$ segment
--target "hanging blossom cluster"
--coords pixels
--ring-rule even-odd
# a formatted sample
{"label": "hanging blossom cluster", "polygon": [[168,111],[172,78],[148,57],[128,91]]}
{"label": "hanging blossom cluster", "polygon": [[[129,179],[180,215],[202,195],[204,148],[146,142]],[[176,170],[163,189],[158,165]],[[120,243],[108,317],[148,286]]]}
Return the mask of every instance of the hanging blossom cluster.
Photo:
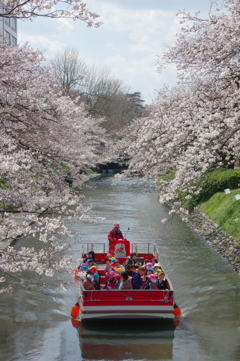
{"label": "hanging blossom cluster", "polygon": [[[149,116],[137,121],[131,128],[131,134],[127,151],[131,158],[128,173],[135,173],[151,177],[157,177],[161,174],[172,172],[173,176],[161,182],[160,189],[160,202],[173,202],[179,191],[185,192],[188,199],[195,193],[200,191],[198,184],[207,172],[214,168],[227,166],[240,158],[240,71],[239,64],[240,42],[239,34],[240,12],[240,0],[234,1],[226,0],[224,13],[218,9],[205,20],[199,18],[199,12],[193,15],[186,13],[178,13],[184,26],[179,34],[175,45],[167,49],[163,57],[158,57],[159,71],[169,64],[175,64],[178,74],[179,81],[177,85],[170,89],[166,86],[158,92],[158,98]],[[173,210],[184,212],[180,202],[173,203]]]}
{"label": "hanging blossom cluster", "polygon": [[[34,215],[29,215],[29,221],[34,222],[34,226],[25,227],[28,223],[27,221],[24,227],[18,227],[16,232],[25,232],[20,236],[33,236],[38,244],[33,243],[33,247],[22,247],[18,249],[9,246],[1,250],[0,267],[0,282],[2,286],[0,289],[0,293],[9,292],[7,293],[12,293],[15,285],[19,285],[23,287],[28,287],[28,276],[27,278],[27,282],[23,275],[28,271],[34,272],[40,276],[53,277],[56,272],[65,271],[72,272],[73,270],[72,258],[61,255],[61,253],[69,247],[69,245],[56,242],[56,236],[73,237],[59,217],[58,218],[38,217]],[[5,232],[7,229],[7,223],[12,215],[7,215],[5,225]],[[48,245],[44,248],[40,248],[39,241]],[[43,287],[48,285],[44,282],[40,283]],[[14,234],[7,234],[10,235],[14,236]]]}
{"label": "hanging blossom cluster", "polygon": [[75,20],[80,20],[86,22],[89,27],[93,26],[98,27],[102,25],[102,22],[95,21],[99,16],[99,15],[89,10],[84,2],[77,0],[21,0],[1,0],[0,17],[13,17],[17,19],[28,19],[32,20],[37,17],[60,18],[67,18]]}
{"label": "hanging blossom cluster", "polygon": [[[30,213],[53,212],[58,215],[66,214],[70,217],[76,216],[83,217],[88,210],[81,206],[81,195],[71,191],[68,185],[64,183],[65,173],[70,172],[80,188],[83,176],[79,172],[82,168],[95,166],[96,162],[101,162],[99,144],[107,144],[105,132],[101,126],[102,119],[97,120],[89,116],[79,99],[72,100],[68,97],[63,95],[61,88],[54,80],[48,70],[43,66],[43,56],[41,52],[33,51],[27,44],[21,47],[12,47],[1,43],[0,48],[0,212],[0,241],[4,242],[19,236],[33,236],[46,245],[46,249],[39,253],[33,249],[25,249],[18,251],[11,248],[1,250],[0,265],[0,272],[1,282],[5,291],[11,291],[12,286],[4,287],[5,274],[27,270],[50,276],[54,275],[52,269],[69,269],[69,261],[62,258],[58,261],[54,261],[57,252],[61,252],[65,247],[56,242],[57,235],[64,236],[70,236],[60,218],[52,218],[31,216],[21,226],[17,226],[9,211],[20,211]],[[30,222],[34,222],[34,226],[29,226]],[[49,248],[47,242],[53,242]]]}

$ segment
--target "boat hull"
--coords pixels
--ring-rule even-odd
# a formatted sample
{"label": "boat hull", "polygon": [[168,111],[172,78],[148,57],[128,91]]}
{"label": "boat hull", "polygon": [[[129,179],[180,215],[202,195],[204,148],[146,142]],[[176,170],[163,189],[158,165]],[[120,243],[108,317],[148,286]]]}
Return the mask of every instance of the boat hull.
{"label": "boat hull", "polygon": [[80,299],[81,309],[80,315],[81,320],[94,318],[98,319],[111,318],[119,319],[128,318],[137,319],[142,318],[146,319],[159,318],[166,318],[174,319],[174,306],[173,294],[171,291],[151,290],[112,290],[90,291],[86,291],[82,290]]}

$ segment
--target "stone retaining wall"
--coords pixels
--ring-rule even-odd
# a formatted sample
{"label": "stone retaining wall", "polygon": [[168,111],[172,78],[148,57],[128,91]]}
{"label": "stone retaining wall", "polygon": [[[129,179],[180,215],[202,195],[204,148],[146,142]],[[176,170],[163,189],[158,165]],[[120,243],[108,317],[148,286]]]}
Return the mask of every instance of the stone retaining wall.
{"label": "stone retaining wall", "polygon": [[198,233],[204,238],[225,258],[229,261],[237,272],[240,273],[240,243],[236,242],[233,237],[226,233],[217,225],[204,215],[200,210],[196,208],[195,210],[188,215],[188,222],[196,231]]}

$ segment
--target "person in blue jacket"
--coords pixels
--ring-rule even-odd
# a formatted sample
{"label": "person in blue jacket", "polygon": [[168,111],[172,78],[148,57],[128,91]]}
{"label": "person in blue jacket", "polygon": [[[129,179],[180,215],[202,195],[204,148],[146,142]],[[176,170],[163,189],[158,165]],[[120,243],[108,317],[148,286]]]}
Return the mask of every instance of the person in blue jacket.
{"label": "person in blue jacket", "polygon": [[146,272],[144,267],[139,267],[137,273],[133,272],[132,275],[132,283],[133,289],[142,289],[143,287],[143,282],[142,277],[145,273]]}

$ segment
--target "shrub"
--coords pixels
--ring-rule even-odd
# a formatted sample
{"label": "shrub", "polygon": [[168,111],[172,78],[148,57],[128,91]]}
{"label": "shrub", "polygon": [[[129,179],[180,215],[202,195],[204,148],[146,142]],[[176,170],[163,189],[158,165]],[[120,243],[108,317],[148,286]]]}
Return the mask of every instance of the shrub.
{"label": "shrub", "polygon": [[192,195],[192,199],[187,199],[185,198],[189,193],[180,191],[178,194],[178,199],[186,209],[191,210],[200,203],[204,202],[210,199],[215,193],[219,192],[223,192],[225,188],[234,189],[238,188],[240,181],[240,170],[228,169],[220,169],[212,171],[211,173],[206,174],[206,176],[198,185],[201,190],[198,195]]}
{"label": "shrub", "polygon": [[163,184],[163,180],[164,182],[167,181],[167,182],[175,178],[176,171],[172,171],[170,172],[169,172],[163,175],[160,175],[158,179],[157,186],[159,186]]}
{"label": "shrub", "polygon": [[208,174],[204,180],[199,185],[202,189],[198,196],[196,196],[196,200],[198,204],[199,203],[205,201],[206,201],[211,198],[214,194],[218,192],[223,192],[225,188],[234,189],[238,188],[238,186],[240,182],[240,170],[228,169],[218,169]]}

